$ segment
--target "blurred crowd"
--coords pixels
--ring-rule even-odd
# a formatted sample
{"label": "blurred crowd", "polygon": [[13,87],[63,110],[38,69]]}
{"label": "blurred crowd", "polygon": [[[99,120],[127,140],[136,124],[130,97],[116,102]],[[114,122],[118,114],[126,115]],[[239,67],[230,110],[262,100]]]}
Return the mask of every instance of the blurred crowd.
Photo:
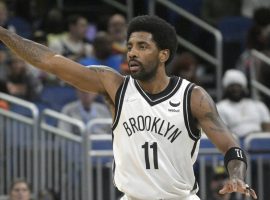
{"label": "blurred crowd", "polygon": [[[210,0],[192,1],[188,4],[183,4],[184,1],[174,0],[172,1],[221,31],[224,35],[223,48],[223,99],[217,102],[217,108],[221,117],[237,138],[243,139],[249,134],[259,132],[270,132],[270,98],[263,94],[259,94],[259,99],[254,99],[252,95],[251,73],[256,70],[255,78],[265,86],[270,88],[270,69],[270,65],[257,59],[251,54],[251,50],[255,49],[268,56],[270,55],[270,1],[233,0],[221,1]],[[0,1],[0,25],[22,36],[47,46],[52,50],[73,60],[87,67],[91,65],[106,65],[124,75],[130,74],[126,60],[126,34],[127,18],[121,13],[113,13],[104,19],[106,25],[102,28],[85,16],[76,11],[66,15],[54,5],[50,6],[44,16],[37,15],[40,10],[34,4],[42,4],[42,1],[26,1],[22,4],[15,0]],[[71,117],[78,119],[85,123],[97,118],[111,118],[110,111],[104,99],[96,94],[88,93],[72,88],[73,92],[71,100],[55,106],[45,94],[52,88],[60,88],[54,95],[58,96],[60,90],[69,87],[55,76],[46,73],[35,68],[12,53],[0,43],[0,91],[35,103],[40,109],[51,108]],[[184,48],[180,47],[173,61],[167,68],[167,73],[171,76],[180,76],[205,88],[215,100],[215,93],[211,89],[215,83],[215,75],[213,66],[203,60],[200,56],[196,55]],[[165,18],[175,26],[178,33],[188,37],[195,44],[212,53],[214,46],[213,40],[209,35],[186,23],[184,19],[171,12],[163,14]],[[30,188],[24,180],[19,180],[10,188],[11,199],[19,199],[14,197],[21,189],[28,200]],[[235,30],[228,30],[232,35],[225,35],[224,26],[229,26],[225,22],[233,22],[239,22],[235,26],[243,28],[244,34],[240,37],[233,35]],[[61,128],[78,135],[78,130],[64,122],[57,125]],[[96,127],[94,133],[109,133],[110,127]],[[8,103],[0,99],[0,109],[13,109]],[[214,181],[223,180],[223,173],[214,177]],[[25,12],[17,8],[23,5],[29,5]],[[50,194],[45,191],[43,195],[49,199]],[[212,183],[211,188],[216,191],[216,184]],[[213,200],[222,198],[213,196]]]}
{"label": "blurred crowd", "polygon": [[[237,136],[243,137],[253,132],[270,131],[269,107],[270,103],[269,97],[261,94],[257,100],[253,99],[251,93],[251,72],[255,68],[257,80],[267,87],[270,85],[268,79],[270,74],[269,65],[253,57],[250,50],[255,49],[269,56],[270,42],[270,3],[266,1],[250,1],[246,0],[224,1],[203,0],[195,4],[200,10],[195,11],[191,4],[184,4],[179,0],[172,1],[181,6],[216,28],[221,29],[221,24],[228,18],[233,18],[236,22],[239,18],[246,19],[240,22],[246,29],[245,35],[238,40],[228,41],[224,35],[223,48],[224,52],[223,71],[223,99],[217,104],[221,117]],[[88,67],[92,65],[106,65],[125,75],[130,73],[126,61],[126,33],[127,19],[122,13],[114,13],[104,18],[104,24],[103,28],[78,12],[73,12],[64,17],[63,11],[54,6],[49,7],[46,14],[41,18],[36,12],[25,14],[20,13],[15,5],[20,6],[19,1],[0,1],[0,25],[25,37],[47,46],[54,51]],[[70,87],[54,76],[46,73],[35,68],[12,53],[2,44],[0,44],[0,91],[35,103],[40,109],[51,108],[82,121],[86,123],[93,118],[110,118],[110,112],[104,99],[98,95],[85,93],[74,88],[70,101],[62,102],[58,105],[53,105],[55,99],[50,100],[47,94],[51,88],[60,88],[56,91],[58,95],[62,88]],[[167,66],[167,71],[170,76],[180,76],[193,82],[205,88],[215,100],[215,91],[211,90],[215,82],[214,68],[200,57],[180,47],[172,63]],[[196,31],[201,32],[195,28],[190,28],[181,22],[179,27],[178,21],[182,19],[170,13],[165,16],[177,29],[190,30],[189,35],[194,36],[193,41],[196,45]],[[226,58],[226,48],[234,48],[237,41],[240,51],[229,51],[230,56]],[[0,107],[4,109],[12,109],[7,102],[0,100]],[[207,38],[211,45],[211,38],[202,33],[203,40],[197,44],[202,45]],[[60,123],[59,127],[77,132],[66,124]],[[28,3],[29,7],[36,6]],[[247,18],[250,23],[246,23]],[[229,32],[234,33],[233,29]]]}

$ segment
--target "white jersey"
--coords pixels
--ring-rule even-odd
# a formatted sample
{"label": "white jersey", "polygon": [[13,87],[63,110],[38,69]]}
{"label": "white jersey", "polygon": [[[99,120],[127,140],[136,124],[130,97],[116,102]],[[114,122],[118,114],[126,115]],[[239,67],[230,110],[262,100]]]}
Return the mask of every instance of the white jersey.
{"label": "white jersey", "polygon": [[187,80],[176,77],[171,77],[168,87],[161,93],[152,95],[147,93],[142,89],[137,81],[128,75],[123,84],[119,89],[116,96],[116,114],[113,126],[113,147],[115,163],[114,170],[114,180],[115,184],[120,191],[124,192],[127,197],[131,199],[150,200],[173,199],[183,199],[197,192],[198,189],[193,170],[193,165],[197,157],[199,146],[200,131],[196,127],[193,119],[191,115],[190,104],[190,96],[194,85]]}

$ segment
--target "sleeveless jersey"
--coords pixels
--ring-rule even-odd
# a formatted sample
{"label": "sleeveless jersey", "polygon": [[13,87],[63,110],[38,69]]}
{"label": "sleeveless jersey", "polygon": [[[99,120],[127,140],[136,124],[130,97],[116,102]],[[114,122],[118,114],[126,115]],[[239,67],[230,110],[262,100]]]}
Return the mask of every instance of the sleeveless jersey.
{"label": "sleeveless jersey", "polygon": [[131,199],[150,200],[173,199],[178,199],[185,198],[192,194],[196,193],[198,189],[193,170],[193,165],[197,157],[199,146],[200,131],[196,127],[193,119],[191,115],[190,104],[190,97],[194,84],[184,79],[177,77],[171,77],[168,87],[161,93],[152,95],[147,93],[142,89],[137,81],[128,75],[124,81],[123,85],[119,88],[116,97],[116,114],[112,128],[113,132],[114,169],[114,182],[117,188]]}

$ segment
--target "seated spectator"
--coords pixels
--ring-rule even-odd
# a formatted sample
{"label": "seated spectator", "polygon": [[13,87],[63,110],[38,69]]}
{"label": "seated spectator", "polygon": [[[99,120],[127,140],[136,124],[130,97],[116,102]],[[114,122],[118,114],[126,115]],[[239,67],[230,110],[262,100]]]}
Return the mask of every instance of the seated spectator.
{"label": "seated spectator", "polygon": [[115,69],[116,71],[120,71],[120,66],[123,60],[123,56],[121,55],[113,55],[112,46],[112,38],[105,32],[98,32],[93,42],[93,56],[87,57],[84,58],[79,61],[81,64],[86,66],[91,65],[103,65],[108,66]]}
{"label": "seated spectator", "polygon": [[[16,16],[11,16],[9,11],[4,1],[0,1],[0,26],[2,26],[13,32],[17,33],[17,34],[27,38],[31,38],[32,34],[32,29],[31,24],[24,19],[20,17]],[[1,44],[1,48],[3,47]]]}
{"label": "seated spectator", "polygon": [[249,30],[247,34],[246,42],[246,46],[244,50],[239,57],[236,64],[236,68],[244,72],[248,79],[248,85],[250,90],[250,79],[252,67],[255,70],[259,69],[260,65],[260,61],[254,58],[255,57],[251,54],[251,50],[254,49],[256,50],[264,53],[269,52],[270,46],[270,25],[269,27],[270,21],[270,8],[259,8],[254,11],[254,17],[253,15],[254,24]]}
{"label": "seated spectator", "polygon": [[31,193],[29,184],[26,181],[22,179],[17,179],[19,180],[15,180],[11,185],[9,191],[9,200],[30,200],[31,198]]}
{"label": "seated spectator", "polygon": [[49,44],[49,48],[56,52],[69,58],[76,61],[84,57],[93,55],[92,54],[92,45],[85,41],[86,31],[87,31],[88,21],[85,17],[78,15],[73,15],[68,17],[68,33],[59,38],[55,38],[55,40],[50,41]]}
{"label": "seated spectator", "polygon": [[125,55],[127,51],[126,44],[126,34],[127,24],[126,20],[124,16],[120,14],[113,14],[109,19],[108,25],[107,28],[108,29],[108,33],[112,38],[113,42],[112,44],[113,48],[113,52],[116,54],[121,54]]}
{"label": "seated spectator", "polygon": [[241,11],[242,15],[248,17],[253,17],[253,14],[256,9],[263,7],[270,7],[270,1],[268,0],[242,0]]}
{"label": "seated spectator", "polygon": [[188,80],[195,83],[197,82],[197,72],[198,62],[194,55],[188,52],[184,52],[184,53],[176,55],[171,65],[170,73],[171,75],[180,76],[180,77]]}
{"label": "seated spectator", "polygon": [[10,59],[9,70],[7,80],[7,86],[9,94],[30,101],[36,100],[38,98],[40,91],[41,93],[42,87],[41,82],[30,73],[28,69],[27,63],[16,55],[12,54]]}
{"label": "seated spectator", "polygon": [[[74,102],[68,104],[63,107],[62,112],[64,114],[73,118],[80,120],[86,124],[91,120],[93,119],[102,118],[111,118],[111,115],[109,109],[104,104],[96,102],[97,94],[93,93],[89,93],[83,92],[78,90],[78,100]],[[79,130],[74,127],[73,127],[65,122],[60,122],[58,125],[59,128],[75,134],[79,135]],[[95,126],[93,132],[94,133],[98,134],[105,133],[110,133],[110,126],[104,126],[100,125],[102,126]]]}
{"label": "seated spectator", "polygon": [[269,111],[264,103],[248,98],[247,93],[247,80],[245,76],[242,72],[237,70],[232,69],[225,72],[223,80],[223,85],[225,92],[224,99],[217,104],[217,107],[222,120],[224,120],[225,123],[240,139],[246,136],[250,133],[265,131],[270,131],[270,116]]}

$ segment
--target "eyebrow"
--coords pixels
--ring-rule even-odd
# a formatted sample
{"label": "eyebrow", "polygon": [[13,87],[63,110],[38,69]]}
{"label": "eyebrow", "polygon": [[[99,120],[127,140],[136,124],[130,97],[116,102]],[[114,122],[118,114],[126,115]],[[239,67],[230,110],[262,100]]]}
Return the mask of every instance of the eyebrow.
{"label": "eyebrow", "polygon": [[[145,44],[149,45],[149,43],[145,41],[140,41],[135,43],[138,43],[136,44],[142,45],[140,44]],[[127,45],[131,45],[133,43],[129,42],[128,41]]]}

